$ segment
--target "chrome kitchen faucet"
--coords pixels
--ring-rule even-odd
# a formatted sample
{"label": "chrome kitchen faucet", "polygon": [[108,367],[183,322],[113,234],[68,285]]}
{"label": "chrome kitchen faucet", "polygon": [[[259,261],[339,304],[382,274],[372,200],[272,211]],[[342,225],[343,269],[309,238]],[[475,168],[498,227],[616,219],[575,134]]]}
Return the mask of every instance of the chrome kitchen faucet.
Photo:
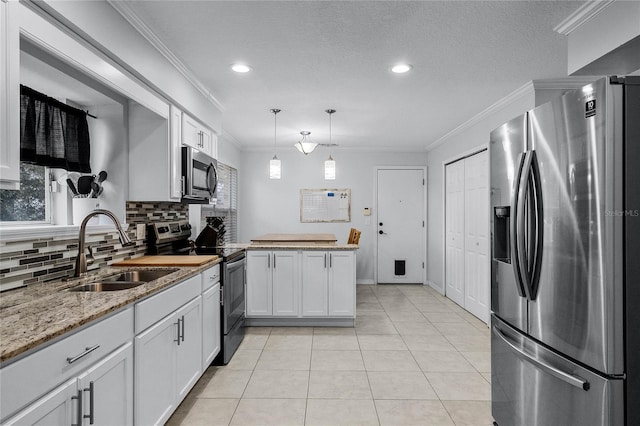
{"label": "chrome kitchen faucet", "polygon": [[[120,241],[124,247],[125,246],[133,244],[129,237],[126,234],[116,216],[110,211],[103,209],[97,209],[88,213],[83,220],[80,226],[79,235],[78,253],[76,259],[76,263],[74,277],[79,277],[87,273],[87,258],[85,254],[85,242],[86,226],[89,220],[94,216],[102,214],[110,218],[114,223],[117,229]],[[93,262],[93,257],[92,250],[90,250],[90,257]]]}

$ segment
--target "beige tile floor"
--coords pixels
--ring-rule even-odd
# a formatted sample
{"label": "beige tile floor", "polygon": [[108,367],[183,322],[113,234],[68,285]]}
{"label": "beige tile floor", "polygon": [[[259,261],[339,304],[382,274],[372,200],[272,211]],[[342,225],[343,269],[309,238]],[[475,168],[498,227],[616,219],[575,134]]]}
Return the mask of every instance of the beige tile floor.
{"label": "beige tile floor", "polygon": [[168,425],[404,425],[461,425],[488,426],[492,424],[490,412],[490,335],[486,325],[428,287],[358,285],[357,290],[357,319],[355,328],[273,327],[249,328],[242,344],[229,365],[222,367],[210,367],[171,418]]}

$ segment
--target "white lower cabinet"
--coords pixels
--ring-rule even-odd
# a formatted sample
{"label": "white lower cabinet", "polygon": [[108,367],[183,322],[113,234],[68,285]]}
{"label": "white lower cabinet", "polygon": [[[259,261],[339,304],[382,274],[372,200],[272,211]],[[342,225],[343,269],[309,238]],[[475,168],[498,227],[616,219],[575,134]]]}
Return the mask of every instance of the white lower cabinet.
{"label": "white lower cabinet", "polygon": [[202,372],[202,298],[200,296],[178,311],[176,315],[177,319],[181,320],[181,328],[180,339],[176,347],[177,356],[176,371],[176,380],[179,402],[183,399],[199,379]]}
{"label": "white lower cabinet", "polygon": [[[8,425],[133,425],[133,346],[131,341],[133,330],[133,315],[130,309],[73,334],[54,344],[38,351],[2,369],[2,377],[3,417],[17,404],[28,401],[27,406],[1,424]],[[46,383],[63,383],[53,388],[48,388]],[[78,351],[79,344],[83,349]]]}
{"label": "white lower cabinet", "polygon": [[148,425],[160,423],[167,419],[176,407],[175,391],[176,387],[176,376],[175,372],[176,354],[174,347],[177,336],[177,326],[175,317],[171,316],[159,322],[143,333],[135,338],[135,388],[134,392],[136,424]]}
{"label": "white lower cabinet", "polygon": [[201,296],[199,296],[135,337],[135,387],[134,391],[135,411],[135,424],[144,425],[164,424],[200,376],[201,372],[202,337]]}
{"label": "white lower cabinet", "polygon": [[165,423],[195,384],[206,368],[220,351],[220,265],[215,265],[202,273],[185,280],[120,312],[103,319],[0,369],[0,424],[5,425],[152,425]]}
{"label": "white lower cabinet", "polygon": [[328,254],[324,251],[306,251],[302,253],[302,316],[328,316]]}
{"label": "white lower cabinet", "polygon": [[349,318],[355,316],[355,252],[348,250],[308,250],[304,251],[290,250],[249,250],[247,256],[247,318],[326,317],[334,317]]}
{"label": "white lower cabinet", "polygon": [[250,250],[247,256],[247,317],[290,316],[298,316],[300,311],[299,306],[299,256],[297,251],[268,251]]}
{"label": "white lower cabinet", "polygon": [[355,254],[351,251],[303,251],[302,256],[302,296],[303,316],[319,316],[350,317],[355,315]]}
{"label": "white lower cabinet", "polygon": [[202,370],[204,371],[212,362],[220,351],[221,326],[220,305],[221,298],[220,293],[220,284],[219,282],[204,292],[202,296],[202,333],[203,337],[202,342]]}
{"label": "white lower cabinet", "polygon": [[77,400],[78,393],[77,386],[77,379],[72,379],[47,394],[13,417],[3,424],[7,426],[11,425],[66,425],[77,424],[78,418],[77,409],[79,406]]}
{"label": "white lower cabinet", "polygon": [[272,287],[273,279],[271,269],[272,255],[271,251],[252,250],[247,252],[247,266],[246,317],[255,317],[272,316],[273,312],[272,297]]}
{"label": "white lower cabinet", "polygon": [[272,286],[273,292],[273,316],[298,316],[299,312],[299,261],[298,252],[292,251],[273,251],[273,257],[272,270],[273,282]]}
{"label": "white lower cabinet", "polygon": [[335,251],[329,253],[329,263],[328,292],[329,302],[328,304],[329,316],[345,316],[349,317],[355,315],[355,293],[356,265],[354,252],[350,251]]}

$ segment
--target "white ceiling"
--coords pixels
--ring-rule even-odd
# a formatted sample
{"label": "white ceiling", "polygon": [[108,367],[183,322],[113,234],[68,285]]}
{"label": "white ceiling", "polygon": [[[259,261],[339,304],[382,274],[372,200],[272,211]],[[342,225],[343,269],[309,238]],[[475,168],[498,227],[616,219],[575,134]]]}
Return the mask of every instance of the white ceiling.
{"label": "white ceiling", "polygon": [[[192,1],[126,1],[129,7],[214,95],[224,107],[223,130],[246,149],[273,147],[273,108],[283,109],[278,116],[278,146],[290,146],[297,141],[301,130],[311,131],[312,141],[328,143],[328,107],[338,110],[333,116],[333,142],[347,148],[409,150],[420,150],[532,79],[566,77],[567,55],[566,37],[553,31],[554,27],[582,5],[579,1]],[[390,72],[390,66],[403,60],[415,66],[409,74],[397,75]],[[248,74],[236,74],[230,70],[230,64],[243,61],[254,69]]]}

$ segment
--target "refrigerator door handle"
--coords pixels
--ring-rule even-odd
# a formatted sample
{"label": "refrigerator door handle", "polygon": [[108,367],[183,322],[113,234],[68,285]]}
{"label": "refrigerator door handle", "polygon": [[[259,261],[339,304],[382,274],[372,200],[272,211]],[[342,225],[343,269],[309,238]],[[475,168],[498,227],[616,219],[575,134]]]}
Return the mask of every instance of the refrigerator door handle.
{"label": "refrigerator door handle", "polygon": [[590,390],[590,383],[586,380],[578,376],[568,373],[550,365],[519,348],[513,343],[510,340],[499,328],[494,325],[492,328],[493,333],[505,343],[511,349],[518,355],[525,359],[529,362],[542,370],[567,383],[571,385],[586,391]]}
{"label": "refrigerator door handle", "polygon": [[537,296],[540,279],[540,274],[542,262],[544,227],[543,205],[542,194],[542,187],[540,179],[540,172],[535,151],[531,151],[531,180],[533,191],[533,198],[530,202],[533,222],[533,228],[529,238],[533,238],[533,252],[531,256],[532,266],[530,271],[529,284],[529,294],[530,300],[535,300]]}
{"label": "refrigerator door handle", "polygon": [[526,157],[526,153],[520,153],[518,160],[518,167],[513,189],[514,193],[512,201],[511,210],[510,236],[511,244],[511,260],[517,285],[517,290],[520,297],[527,297],[523,282],[523,272],[522,265],[519,260],[520,256],[519,250],[521,245],[518,236],[518,219],[521,215],[521,213],[518,209],[520,204],[520,199],[524,196],[520,189],[523,176],[524,164]]}
{"label": "refrigerator door handle", "polygon": [[515,243],[517,251],[517,261],[520,271],[520,276],[526,296],[529,300],[532,300],[531,289],[531,279],[529,265],[529,256],[527,244],[530,240],[531,236],[527,228],[527,215],[530,219],[530,212],[526,211],[526,208],[531,206],[532,200],[527,198],[527,193],[530,186],[533,155],[533,151],[528,151],[524,154],[524,158],[517,192],[518,196],[517,201],[517,208],[515,220],[516,222],[516,231],[517,239]]}

